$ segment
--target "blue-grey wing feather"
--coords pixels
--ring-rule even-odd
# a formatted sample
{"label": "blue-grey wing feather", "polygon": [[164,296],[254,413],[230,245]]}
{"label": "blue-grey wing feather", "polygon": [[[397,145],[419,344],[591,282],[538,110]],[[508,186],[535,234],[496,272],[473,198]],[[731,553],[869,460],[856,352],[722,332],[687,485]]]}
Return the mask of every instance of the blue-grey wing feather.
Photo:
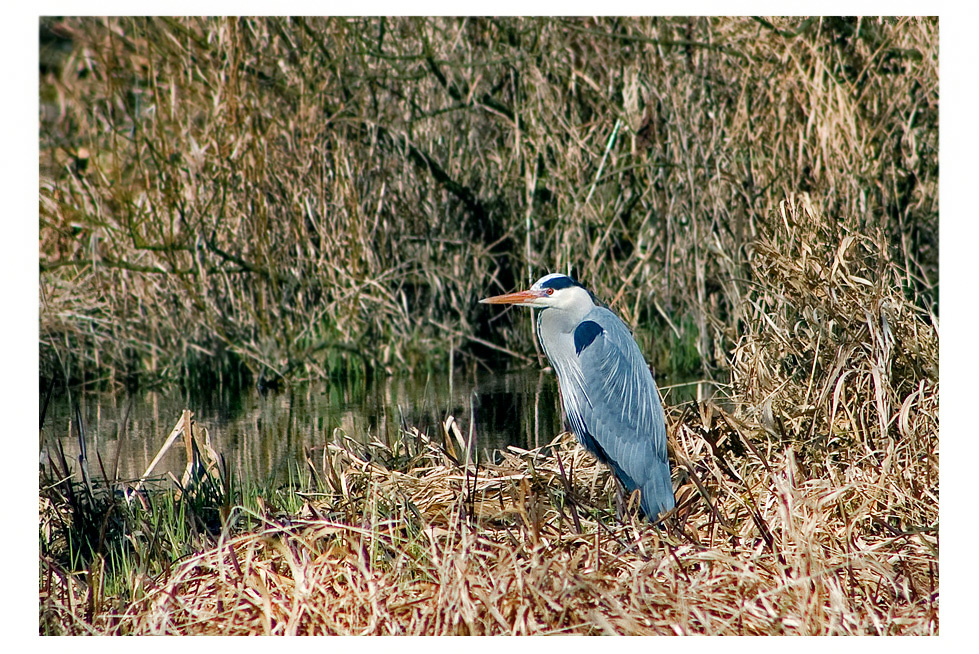
{"label": "blue-grey wing feather", "polygon": [[651,374],[629,330],[615,314],[602,306],[591,310],[582,323],[601,326],[600,333],[595,327],[587,326],[583,335],[575,334],[575,347],[581,372],[580,379],[562,385],[562,394],[576,393],[580,395],[569,402],[565,397],[565,407],[574,431],[583,444],[609,463],[628,490],[642,489],[642,508],[650,518],[673,507],[674,503],[667,453],[664,417],[657,390]]}

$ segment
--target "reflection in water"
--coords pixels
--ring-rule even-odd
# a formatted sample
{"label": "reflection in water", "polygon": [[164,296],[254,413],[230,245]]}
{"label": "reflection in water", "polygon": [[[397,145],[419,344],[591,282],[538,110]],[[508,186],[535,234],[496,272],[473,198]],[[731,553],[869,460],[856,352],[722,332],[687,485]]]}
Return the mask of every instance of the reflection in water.
{"label": "reflection in water", "polygon": [[[512,444],[529,450],[549,443],[564,427],[554,374],[534,369],[503,374],[483,372],[465,380],[455,375],[450,393],[449,377],[379,378],[369,386],[326,382],[298,385],[262,396],[254,388],[241,393],[217,392],[209,396],[191,397],[178,393],[143,392],[131,395],[107,394],[73,395],[80,406],[92,476],[101,476],[96,451],[108,476],[138,480],[161,447],[185,408],[192,410],[198,423],[208,429],[214,450],[224,455],[231,470],[242,478],[276,484],[288,483],[305,464],[305,451],[322,449],[336,438],[335,431],[362,442],[376,440],[391,446],[401,435],[402,425],[413,426],[438,441],[446,416],[454,416],[463,434],[472,433],[480,460],[488,460],[494,451]],[[77,461],[78,447],[74,412],[67,397],[53,398],[41,434],[42,459],[60,438],[68,458]],[[153,475],[171,472],[179,478],[186,462],[182,447],[172,447]],[[667,403],[675,405],[684,391],[683,387],[668,392]]]}

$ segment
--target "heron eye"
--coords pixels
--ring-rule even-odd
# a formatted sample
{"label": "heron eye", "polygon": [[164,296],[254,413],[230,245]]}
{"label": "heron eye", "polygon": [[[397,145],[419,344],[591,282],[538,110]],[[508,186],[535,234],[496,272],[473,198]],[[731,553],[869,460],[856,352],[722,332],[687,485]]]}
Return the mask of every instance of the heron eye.
{"label": "heron eye", "polygon": [[547,288],[546,290],[546,294],[550,296],[551,295],[553,295],[554,291],[554,289],[552,288]]}

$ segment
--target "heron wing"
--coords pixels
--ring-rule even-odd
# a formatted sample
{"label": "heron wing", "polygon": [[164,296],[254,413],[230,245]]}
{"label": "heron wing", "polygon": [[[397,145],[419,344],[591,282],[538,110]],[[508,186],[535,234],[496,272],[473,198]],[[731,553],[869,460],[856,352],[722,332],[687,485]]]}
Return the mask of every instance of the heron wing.
{"label": "heron wing", "polygon": [[628,328],[614,313],[603,307],[592,309],[573,335],[578,367],[562,386],[564,396],[573,395],[570,402],[565,397],[565,407],[573,429],[583,444],[608,463],[628,490],[643,489],[642,507],[650,517],[674,505],[667,453],[664,417],[655,382]]}

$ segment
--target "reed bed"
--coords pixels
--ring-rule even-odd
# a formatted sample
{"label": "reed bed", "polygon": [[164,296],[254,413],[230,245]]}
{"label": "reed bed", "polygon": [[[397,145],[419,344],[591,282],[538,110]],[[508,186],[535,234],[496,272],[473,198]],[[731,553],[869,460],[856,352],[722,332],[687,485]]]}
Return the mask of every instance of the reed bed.
{"label": "reed bed", "polygon": [[41,559],[42,629],[49,633],[160,634],[830,634],[925,635],[939,633],[938,423],[937,334],[930,315],[900,291],[900,270],[875,238],[845,234],[806,242],[811,226],[827,224],[802,200],[780,207],[779,228],[751,247],[752,283],[746,285],[745,303],[756,313],[733,354],[729,397],[667,410],[678,507],[660,527],[638,518],[628,497],[618,502],[611,474],[564,433],[547,446],[529,452],[511,447],[493,461],[472,461],[457,423],[450,417],[437,435],[408,428],[394,447],[337,436],[327,449],[307,454],[308,483],[295,510],[283,510],[272,497],[243,508],[200,541],[205,545],[153,574],[132,572],[124,596],[109,597],[90,582],[92,571],[73,573]]}
{"label": "reed bed", "polygon": [[471,461],[454,420],[432,435],[409,427],[393,447],[341,438],[307,457],[304,482],[289,490],[245,490],[220,466],[206,466],[205,483],[155,495],[94,486],[56,456],[40,488],[39,631],[46,634],[935,634],[939,631],[937,19],[452,19],[109,19],[43,22],[60,54],[42,73],[40,228],[42,378],[115,384],[153,380],[275,380],[488,362],[534,351],[527,317],[491,319],[475,300],[568,266],[631,325],[655,369],[702,371],[724,390],[716,398],[666,410],[678,508],[660,527],[641,520],[605,470],[563,433],[539,451],[507,450],[491,461]]}
{"label": "reed bed", "polygon": [[42,376],[72,383],[227,383],[345,376],[511,359],[507,353],[533,348],[525,322],[495,321],[477,298],[513,289],[548,272],[569,270],[623,314],[656,367],[664,371],[724,373],[743,320],[747,248],[767,229],[781,200],[806,193],[818,212],[855,234],[874,230],[908,274],[909,292],[937,314],[938,208],[938,20],[913,18],[167,18],[43,18],[40,85],[40,347]]}
{"label": "reed bed", "polygon": [[[880,529],[873,522],[873,502],[894,490],[893,474],[877,466],[843,483],[804,477],[791,447],[764,465],[756,459],[741,469],[753,502],[730,479],[714,490],[724,496],[713,509],[728,514],[722,524],[700,501],[682,511],[682,525],[661,531],[633,518],[618,523],[605,498],[613,484],[607,475],[564,434],[552,455],[535,452],[506,456],[501,464],[468,469],[434,453],[400,472],[347,453],[341,481],[347,493],[308,502],[296,516],[265,514],[255,530],[217,537],[214,545],[176,562],[167,575],[137,579],[131,598],[100,598],[104,608],[87,621],[82,610],[92,592],[81,577],[69,576],[46,597],[48,620],[59,607],[59,627],[69,633],[138,634],[551,634],[930,634],[938,631],[937,536],[928,530]],[[573,470],[569,495],[560,469]],[[707,456],[700,464],[721,473]]]}

